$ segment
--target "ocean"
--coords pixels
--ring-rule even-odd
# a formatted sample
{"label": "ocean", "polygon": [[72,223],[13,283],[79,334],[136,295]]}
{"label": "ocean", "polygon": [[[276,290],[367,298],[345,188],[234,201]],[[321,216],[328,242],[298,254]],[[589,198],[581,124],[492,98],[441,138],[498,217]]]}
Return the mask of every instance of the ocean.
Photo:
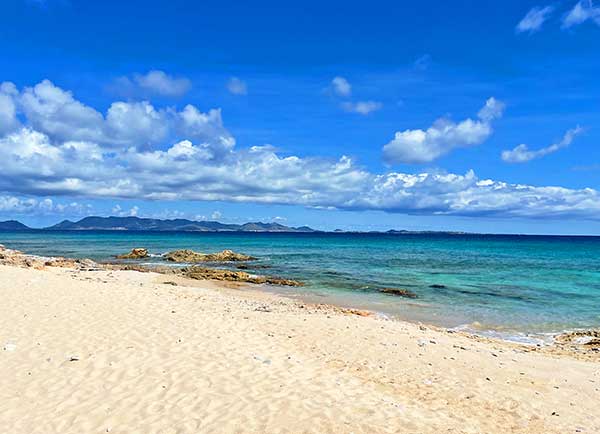
{"label": "ocean", "polygon": [[[117,232],[87,231],[83,232],[26,231],[22,232],[0,232],[0,243],[27,253],[49,256],[85,257],[100,261],[113,260],[115,255],[127,252],[134,247],[145,247],[155,256],[141,263],[163,263],[159,255],[171,250],[185,248],[208,253],[228,249],[259,257],[257,264],[270,267],[254,272],[301,280],[307,284],[301,288],[267,288],[278,293],[307,300],[373,310],[389,317],[421,322],[524,342],[539,342],[561,331],[600,327],[600,237],[484,235],[424,234],[407,235],[322,233],[306,234],[264,233]],[[391,287],[408,289],[418,296],[413,299],[383,294],[378,290]]]}

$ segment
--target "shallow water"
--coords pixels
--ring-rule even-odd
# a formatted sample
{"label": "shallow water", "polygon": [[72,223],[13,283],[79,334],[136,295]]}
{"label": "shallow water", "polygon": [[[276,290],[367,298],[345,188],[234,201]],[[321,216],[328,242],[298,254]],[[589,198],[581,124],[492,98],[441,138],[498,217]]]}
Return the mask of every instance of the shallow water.
{"label": "shallow water", "polygon": [[[427,234],[417,235],[355,234],[197,233],[115,232],[66,232],[32,231],[28,232],[0,232],[0,243],[28,253],[51,256],[87,257],[97,260],[107,260],[134,247],[146,247],[153,255],[184,247],[209,253],[227,248],[260,257],[258,263],[272,268],[255,270],[257,274],[270,274],[301,280],[308,284],[302,289],[275,288],[277,292],[334,303],[373,309],[388,315],[524,340],[575,328],[600,327],[600,237],[571,237]],[[380,294],[377,290],[384,287],[408,288],[419,296],[416,300]],[[145,262],[161,261],[159,256]],[[431,288],[435,284],[445,288]]]}

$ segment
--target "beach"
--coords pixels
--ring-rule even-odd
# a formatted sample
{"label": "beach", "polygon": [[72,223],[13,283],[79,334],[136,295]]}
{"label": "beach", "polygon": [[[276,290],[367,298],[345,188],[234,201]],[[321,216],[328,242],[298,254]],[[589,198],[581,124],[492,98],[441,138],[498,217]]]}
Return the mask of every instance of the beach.
{"label": "beach", "polygon": [[600,366],[597,355],[564,351],[559,348],[518,345],[431,326],[392,320],[368,312],[308,303],[261,291],[250,285],[225,282],[196,281],[162,274],[63,266],[34,266],[0,266],[0,432],[13,433],[277,433],[392,433],[591,433],[600,432],[600,416],[596,410],[600,397]]}

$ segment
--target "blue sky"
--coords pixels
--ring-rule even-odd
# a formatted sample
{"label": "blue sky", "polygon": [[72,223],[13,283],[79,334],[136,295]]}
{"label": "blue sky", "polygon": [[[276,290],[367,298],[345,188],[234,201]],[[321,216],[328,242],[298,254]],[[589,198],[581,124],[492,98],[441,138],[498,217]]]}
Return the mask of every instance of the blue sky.
{"label": "blue sky", "polygon": [[275,220],[292,225],[306,224],[323,229],[440,229],[499,232],[600,234],[600,96],[598,42],[600,38],[600,7],[591,2],[387,2],[223,2],[145,1],[7,0],[0,15],[0,127],[0,149],[6,157],[0,164],[0,219],[15,218],[36,226],[90,214],[202,218],[226,221]]}

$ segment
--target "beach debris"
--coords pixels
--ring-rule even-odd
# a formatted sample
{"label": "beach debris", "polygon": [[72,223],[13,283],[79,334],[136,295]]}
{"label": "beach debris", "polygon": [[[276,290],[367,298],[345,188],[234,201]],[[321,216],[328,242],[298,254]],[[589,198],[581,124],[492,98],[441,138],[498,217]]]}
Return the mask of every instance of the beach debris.
{"label": "beach debris", "polygon": [[17,346],[16,344],[9,342],[5,344],[3,348],[4,351],[8,351],[11,352],[16,350]]}
{"label": "beach debris", "polygon": [[393,295],[408,298],[418,298],[417,294],[409,290],[402,288],[393,288],[385,287],[387,288],[383,288],[379,289],[379,292],[390,295]]}
{"label": "beach debris", "polygon": [[258,361],[264,364],[270,365],[272,360],[264,358],[258,355],[253,355],[253,358]]}
{"label": "beach debris", "polygon": [[146,258],[148,257],[148,253],[147,249],[143,248],[133,248],[129,253],[115,256],[118,259],[141,259]]}
{"label": "beach debris", "polygon": [[178,286],[178,284],[176,282],[172,281],[166,281],[164,282],[163,283],[163,284],[168,285],[174,286]]}
{"label": "beach debris", "polygon": [[168,261],[182,263],[213,262],[234,262],[256,260],[257,258],[247,255],[235,252],[231,250],[224,250],[220,252],[207,254],[196,252],[192,250],[185,249],[183,250],[178,250],[166,253],[163,257]]}
{"label": "beach debris", "polygon": [[79,361],[80,360],[78,356],[70,356],[69,359],[70,363],[71,362]]}
{"label": "beach debris", "polygon": [[427,345],[428,343],[429,342],[425,339],[419,339],[417,343],[419,347],[423,347]]}
{"label": "beach debris", "polygon": [[340,311],[345,314],[351,315],[355,315],[363,317],[369,317],[374,315],[373,312],[365,310],[354,309],[348,308],[339,308]]}
{"label": "beach debris", "polygon": [[267,312],[265,313],[272,312],[272,311],[269,307],[265,305],[258,306],[260,307],[255,308],[255,311],[262,312]]}

